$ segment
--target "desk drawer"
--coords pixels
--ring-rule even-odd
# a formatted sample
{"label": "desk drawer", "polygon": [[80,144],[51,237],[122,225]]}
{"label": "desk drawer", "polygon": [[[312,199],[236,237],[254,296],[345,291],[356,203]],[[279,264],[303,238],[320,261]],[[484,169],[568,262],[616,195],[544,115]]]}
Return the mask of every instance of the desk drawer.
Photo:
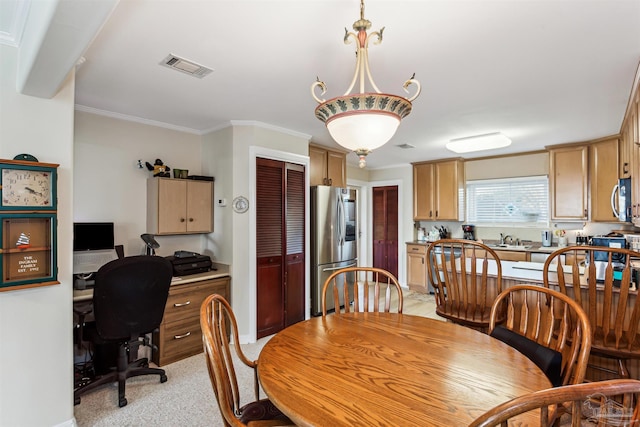
{"label": "desk drawer", "polygon": [[228,279],[216,279],[184,285],[175,285],[171,287],[165,308],[163,322],[170,323],[188,317],[199,316],[200,307],[205,298],[214,293],[222,294],[228,301],[227,289]]}
{"label": "desk drawer", "polygon": [[154,352],[154,362],[160,366],[197,354],[203,351],[202,336],[200,325],[199,317],[192,317],[183,319],[167,324],[162,325],[159,333],[154,334],[154,342],[156,342],[156,336],[162,344],[158,352]]}

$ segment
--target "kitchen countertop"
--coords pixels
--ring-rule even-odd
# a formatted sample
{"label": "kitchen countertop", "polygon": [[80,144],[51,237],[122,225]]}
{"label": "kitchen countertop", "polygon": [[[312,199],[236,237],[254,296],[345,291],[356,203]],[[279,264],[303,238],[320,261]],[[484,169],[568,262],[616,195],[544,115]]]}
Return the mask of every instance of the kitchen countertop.
{"label": "kitchen countertop", "polygon": [[[230,268],[228,264],[213,262],[211,266],[218,269],[186,276],[174,276],[172,279],[171,286],[185,284],[205,280],[220,278],[229,276]],[[75,289],[73,291],[73,302],[87,301],[91,300],[93,296],[93,288],[81,289],[83,290]]]}
{"label": "kitchen countertop", "polygon": [[[486,243],[491,249],[501,251],[527,252],[535,252],[552,253],[560,248],[557,246],[551,246],[547,247],[541,246],[540,242],[534,242],[523,246],[531,246],[528,248],[513,248],[493,247],[490,245],[495,245],[495,243]],[[417,240],[413,241],[407,241],[406,244],[421,245],[427,246],[433,242],[427,241],[422,241]]]}

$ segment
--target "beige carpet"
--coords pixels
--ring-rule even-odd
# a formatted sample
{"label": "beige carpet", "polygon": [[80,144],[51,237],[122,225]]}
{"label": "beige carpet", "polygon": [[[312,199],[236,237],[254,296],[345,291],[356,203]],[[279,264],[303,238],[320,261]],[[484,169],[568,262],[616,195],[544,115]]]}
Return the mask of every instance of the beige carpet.
{"label": "beige carpet", "polygon": [[[168,375],[168,382],[160,384],[158,377],[140,377],[129,379],[126,386],[127,407],[119,408],[117,401],[117,384],[110,385],[83,396],[80,404],[74,407],[74,414],[79,427],[99,426],[106,427],[143,426],[166,427],[183,426],[224,426],[209,379],[204,356],[200,354],[163,367]],[[433,297],[407,291],[404,295],[404,313],[438,318],[434,313]],[[237,373],[243,402],[253,401],[253,373],[241,363],[235,363],[239,370]],[[260,351],[269,338],[263,338],[256,343],[241,346],[250,359],[257,359]],[[266,397],[263,392],[260,397]]]}

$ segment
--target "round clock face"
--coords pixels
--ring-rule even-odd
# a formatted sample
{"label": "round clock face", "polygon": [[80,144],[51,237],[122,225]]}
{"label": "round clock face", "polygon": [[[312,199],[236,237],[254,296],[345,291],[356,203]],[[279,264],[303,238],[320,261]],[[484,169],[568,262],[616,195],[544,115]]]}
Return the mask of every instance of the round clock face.
{"label": "round clock face", "polygon": [[233,201],[233,208],[235,212],[239,213],[243,213],[247,211],[249,206],[248,200],[244,197],[242,196],[238,196],[240,197],[236,197]]}
{"label": "round clock face", "polygon": [[2,206],[52,206],[52,177],[50,172],[45,171],[18,169],[2,169]]}

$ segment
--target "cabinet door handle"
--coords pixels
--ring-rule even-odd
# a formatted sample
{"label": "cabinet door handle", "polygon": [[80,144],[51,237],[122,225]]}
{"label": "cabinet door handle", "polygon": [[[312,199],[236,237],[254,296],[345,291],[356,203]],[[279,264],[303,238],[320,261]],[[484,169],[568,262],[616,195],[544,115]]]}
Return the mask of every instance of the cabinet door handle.
{"label": "cabinet door handle", "polygon": [[414,251],[418,251],[420,249],[416,248],[413,248],[410,250]]}
{"label": "cabinet door handle", "polygon": [[185,218],[180,218],[180,222],[183,223],[181,222],[185,222]]}
{"label": "cabinet door handle", "polygon": [[425,260],[424,258],[421,258],[421,262],[424,266]]}
{"label": "cabinet door handle", "polygon": [[195,220],[193,218],[189,218],[189,222],[193,222]]}
{"label": "cabinet door handle", "polygon": [[438,210],[436,210],[435,215],[437,219],[438,216]]}
{"label": "cabinet door handle", "polygon": [[584,217],[587,218],[588,216],[588,214],[587,209],[584,209]]}
{"label": "cabinet door handle", "polygon": [[190,305],[191,301],[187,301],[183,303],[174,303],[174,307],[181,307]]}
{"label": "cabinet door handle", "polygon": [[433,212],[434,211],[430,210],[429,215],[429,217],[432,217],[433,216]]}
{"label": "cabinet door handle", "polygon": [[185,338],[191,335],[191,332],[187,332],[187,333],[180,335],[176,335],[175,334],[174,339],[180,339]]}

